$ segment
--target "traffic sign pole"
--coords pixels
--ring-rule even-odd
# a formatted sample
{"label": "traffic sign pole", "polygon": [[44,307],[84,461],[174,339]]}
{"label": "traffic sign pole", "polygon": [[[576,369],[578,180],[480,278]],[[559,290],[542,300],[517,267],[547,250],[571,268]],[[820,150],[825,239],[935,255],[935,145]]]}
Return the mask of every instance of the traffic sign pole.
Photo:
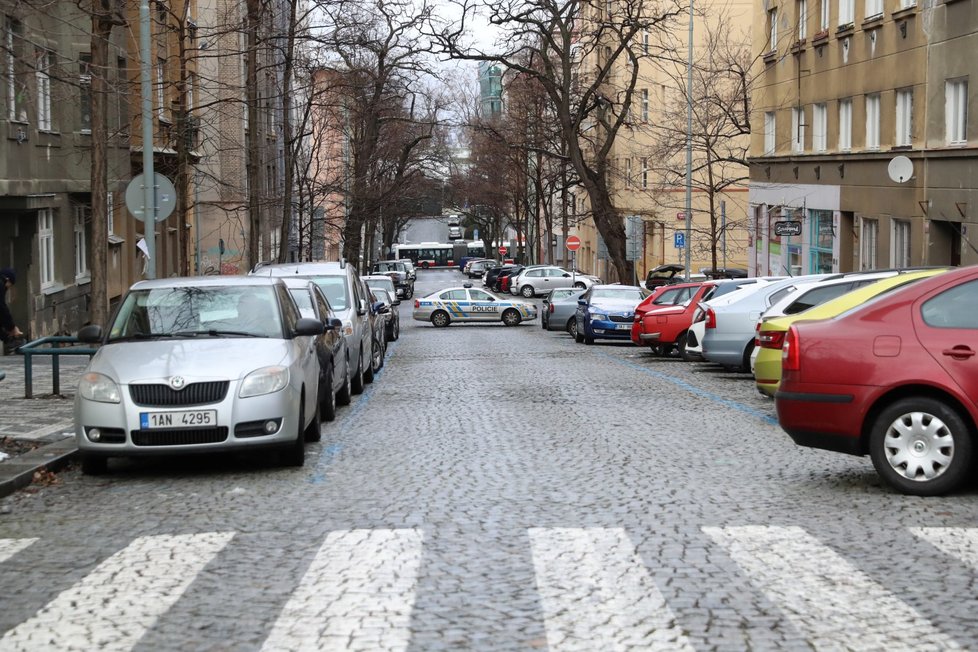
{"label": "traffic sign pole", "polygon": [[151,35],[151,14],[148,0],[141,0],[139,8],[140,26],[140,73],[141,85],[142,150],[143,173],[145,181],[143,189],[144,235],[148,253],[146,272],[147,279],[156,279],[156,245],[155,240],[156,216],[153,132],[153,104],[151,70],[151,62],[155,60],[151,55],[152,46]]}

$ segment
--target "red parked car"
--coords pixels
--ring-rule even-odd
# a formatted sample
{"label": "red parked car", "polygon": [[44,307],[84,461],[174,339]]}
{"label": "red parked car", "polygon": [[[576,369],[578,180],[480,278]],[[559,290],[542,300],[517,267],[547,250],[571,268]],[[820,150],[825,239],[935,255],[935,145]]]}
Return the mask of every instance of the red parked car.
{"label": "red parked car", "polygon": [[978,265],[949,271],[897,289],[831,320],[796,323],[789,328],[782,350],[783,378],[775,399],[779,423],[798,445],[869,456],[884,481],[905,494],[936,495],[952,491],[964,481],[972,469],[978,421]]}
{"label": "red parked car", "polygon": [[682,335],[680,349],[685,349],[686,331],[692,322],[692,314],[702,297],[715,288],[715,283],[706,282],[702,283],[688,283],[660,286],[637,307],[631,331],[631,340],[637,345],[650,347],[655,353],[662,354],[668,353]]}

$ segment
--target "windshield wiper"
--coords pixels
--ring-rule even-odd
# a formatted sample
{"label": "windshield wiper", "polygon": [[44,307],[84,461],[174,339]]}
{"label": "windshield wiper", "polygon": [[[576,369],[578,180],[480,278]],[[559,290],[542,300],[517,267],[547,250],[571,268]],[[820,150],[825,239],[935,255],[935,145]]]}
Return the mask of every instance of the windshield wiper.
{"label": "windshield wiper", "polygon": [[198,335],[207,335],[212,337],[225,336],[258,337],[265,337],[262,335],[241,331],[228,330],[208,329],[209,330],[187,331],[180,331],[172,334],[172,336],[189,337],[195,337]]}
{"label": "windshield wiper", "polygon": [[132,333],[132,334],[110,338],[108,341],[110,343],[126,341],[146,341],[172,336],[168,333]]}

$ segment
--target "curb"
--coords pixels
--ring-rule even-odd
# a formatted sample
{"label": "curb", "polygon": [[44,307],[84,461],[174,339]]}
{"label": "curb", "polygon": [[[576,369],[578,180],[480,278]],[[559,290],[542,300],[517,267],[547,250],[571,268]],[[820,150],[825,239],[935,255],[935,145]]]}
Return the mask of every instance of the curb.
{"label": "curb", "polygon": [[0,463],[0,497],[5,497],[32,483],[34,474],[38,471],[45,470],[55,471],[64,467],[76,454],[78,449],[74,437],[69,437],[43,446]]}

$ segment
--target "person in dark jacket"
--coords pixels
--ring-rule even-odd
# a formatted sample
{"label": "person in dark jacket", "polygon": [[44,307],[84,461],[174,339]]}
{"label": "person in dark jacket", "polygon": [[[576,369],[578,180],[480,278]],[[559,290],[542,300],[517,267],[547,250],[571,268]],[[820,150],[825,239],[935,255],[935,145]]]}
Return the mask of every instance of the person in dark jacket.
{"label": "person in dark jacket", "polygon": [[5,345],[13,340],[22,339],[24,334],[15,324],[6,301],[6,291],[16,283],[16,272],[11,268],[4,268],[0,270],[0,281],[2,281],[2,289],[0,289],[0,340]]}

